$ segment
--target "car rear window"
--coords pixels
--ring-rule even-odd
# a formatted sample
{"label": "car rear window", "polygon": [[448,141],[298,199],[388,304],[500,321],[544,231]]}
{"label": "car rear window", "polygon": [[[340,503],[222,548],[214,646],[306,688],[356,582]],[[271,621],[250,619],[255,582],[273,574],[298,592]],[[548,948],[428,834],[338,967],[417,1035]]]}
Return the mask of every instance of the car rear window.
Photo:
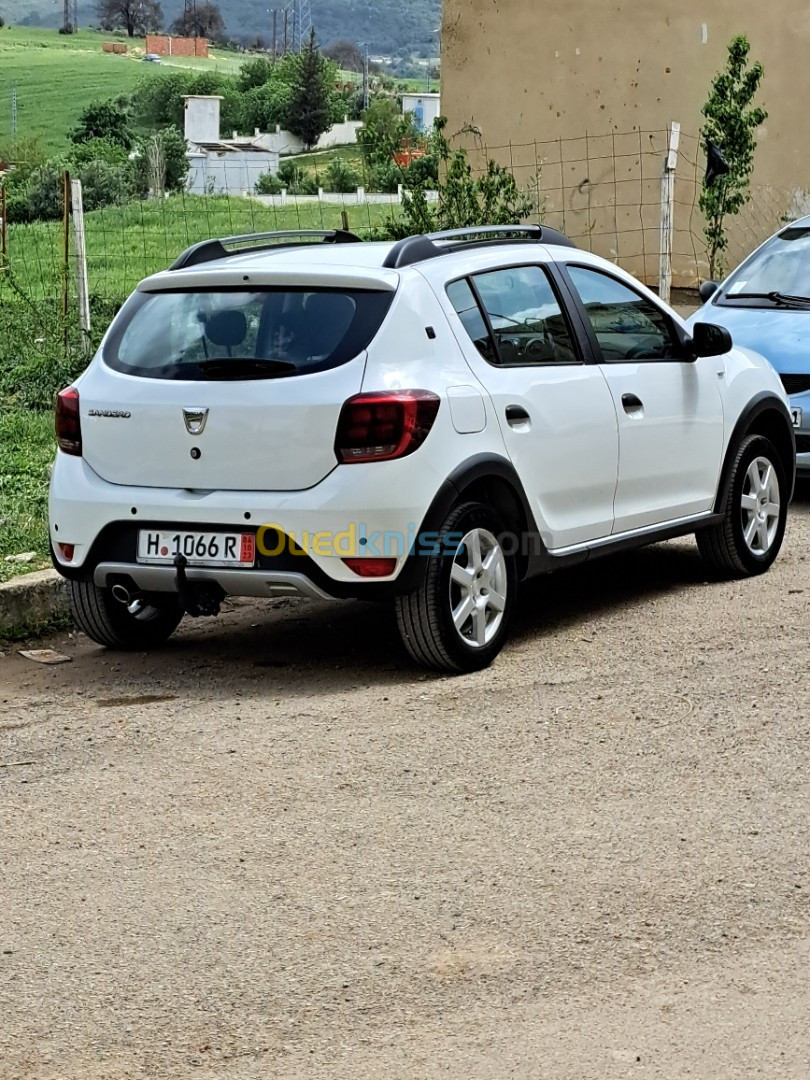
{"label": "car rear window", "polygon": [[136,292],[121,309],[104,346],[104,361],[116,371],[144,377],[182,380],[277,377],[300,375],[337,367],[363,352],[377,332],[395,295],[387,291],[291,288],[265,288],[246,290],[179,290],[154,293]]}

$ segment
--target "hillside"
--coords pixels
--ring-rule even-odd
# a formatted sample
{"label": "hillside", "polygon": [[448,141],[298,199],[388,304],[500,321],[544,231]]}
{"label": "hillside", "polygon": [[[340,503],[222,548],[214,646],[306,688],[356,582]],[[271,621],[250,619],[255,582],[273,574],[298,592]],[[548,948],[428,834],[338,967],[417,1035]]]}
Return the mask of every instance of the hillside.
{"label": "hillside", "polygon": [[64,146],[69,132],[83,109],[92,102],[105,99],[132,90],[140,79],[158,77],[172,65],[230,72],[238,69],[243,59],[233,54],[211,61],[177,58],[158,67],[124,56],[102,53],[103,35],[86,30],[72,36],[61,36],[51,30],[10,28],[0,31],[0,147],[7,146],[10,137],[12,87],[17,88],[17,129],[20,139],[37,138],[43,151],[52,152]]}
{"label": "hillside", "polygon": [[[313,20],[320,44],[325,45],[338,38],[368,42],[371,53],[437,55],[437,36],[434,32],[439,25],[442,0],[310,0]],[[221,0],[220,6],[229,36],[250,39],[260,33],[269,41],[272,35],[271,0]],[[0,0],[0,15],[16,24],[49,27],[59,26],[62,6],[51,0]],[[96,22],[95,2],[79,0],[79,21],[82,26]],[[182,0],[162,0],[164,13],[168,23],[183,9]],[[282,0],[273,0],[280,12],[283,8]],[[283,22],[279,16],[279,34]]]}

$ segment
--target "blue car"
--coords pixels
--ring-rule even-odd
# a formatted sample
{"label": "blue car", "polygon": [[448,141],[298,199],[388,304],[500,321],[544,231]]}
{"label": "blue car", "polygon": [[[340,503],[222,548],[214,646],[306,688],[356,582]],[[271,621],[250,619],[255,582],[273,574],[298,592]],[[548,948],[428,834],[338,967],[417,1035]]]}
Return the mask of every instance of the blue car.
{"label": "blue car", "polygon": [[691,325],[698,322],[712,323],[729,329],[735,345],[746,347],[764,356],[776,370],[789,396],[796,440],[798,475],[810,476],[810,215],[786,226],[768,240],[734,270],[721,285],[710,281],[703,284],[700,291],[704,304],[687,322]]}

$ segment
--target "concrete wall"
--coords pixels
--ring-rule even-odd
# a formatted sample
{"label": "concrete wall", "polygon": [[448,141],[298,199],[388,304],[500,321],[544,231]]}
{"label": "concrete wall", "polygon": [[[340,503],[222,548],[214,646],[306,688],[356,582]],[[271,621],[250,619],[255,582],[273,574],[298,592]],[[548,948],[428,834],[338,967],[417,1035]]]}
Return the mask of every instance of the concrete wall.
{"label": "concrete wall", "polygon": [[271,151],[260,153],[253,151],[235,151],[226,153],[189,153],[189,174],[186,188],[191,194],[236,195],[251,195],[260,176],[267,172],[277,173],[279,165],[279,155]]}
{"label": "concrete wall", "polygon": [[[802,0],[783,0],[771,10],[752,0],[618,0],[576,0],[564,5],[535,0],[444,0],[442,43],[442,109],[452,133],[467,125],[480,131],[480,138],[467,137],[469,147],[483,142],[504,164],[525,157],[529,174],[530,143],[543,143],[536,156],[546,184],[559,170],[559,186],[568,207],[588,201],[588,232],[600,233],[600,221],[592,213],[594,175],[603,168],[602,188],[632,174],[642,193],[637,204],[626,209],[628,219],[641,217],[650,242],[657,225],[654,203],[669,121],[679,121],[684,131],[679,184],[691,172],[691,187],[682,198],[691,205],[704,161],[697,138],[712,76],[725,65],[727,44],[736,33],[746,33],[752,44],[752,57],[761,60],[766,71],[759,100],[771,114],[759,133],[754,183],[764,210],[755,221],[755,206],[746,211],[751,229],[737,243],[735,257],[779,226],[779,217],[810,188],[810,156],[807,152],[807,101],[810,96],[810,7]],[[604,141],[598,156],[611,154],[611,140],[619,140],[621,161],[614,171],[589,159],[593,151],[584,141],[585,134]],[[701,244],[699,215],[692,215],[687,247]],[[629,157],[633,133],[643,132],[643,144],[634,162]],[[681,229],[687,229],[687,212],[678,210]],[[641,162],[642,154],[653,148],[656,158]],[[556,156],[544,149],[561,140]]]}
{"label": "concrete wall", "polygon": [[193,143],[217,142],[220,138],[220,105],[221,97],[216,95],[189,95],[184,97],[184,132],[186,140]]}
{"label": "concrete wall", "polygon": [[[361,121],[348,121],[335,125],[322,135],[317,142],[314,149],[319,150],[327,149],[335,146],[357,144],[357,131],[363,126]],[[282,155],[300,154],[306,149],[300,137],[279,128],[275,132],[262,134],[252,140],[257,144],[272,148]]]}
{"label": "concrete wall", "polygon": [[146,35],[145,52],[166,56],[200,57],[208,58],[208,40],[204,38],[176,37],[168,35]]}

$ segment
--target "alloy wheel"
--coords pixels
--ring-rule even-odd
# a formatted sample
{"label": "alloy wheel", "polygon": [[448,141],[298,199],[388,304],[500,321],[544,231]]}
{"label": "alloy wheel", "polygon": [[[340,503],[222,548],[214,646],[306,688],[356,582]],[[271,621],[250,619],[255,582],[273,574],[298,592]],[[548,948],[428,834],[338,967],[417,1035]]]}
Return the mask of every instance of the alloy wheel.
{"label": "alloy wheel", "polygon": [[502,548],[493,534],[482,528],[474,528],[463,537],[454,555],[450,578],[450,598],[452,621],[459,636],[469,647],[482,648],[496,636],[504,617],[508,585],[507,564]]}
{"label": "alloy wheel", "polygon": [[767,553],[773,544],[778,531],[781,505],[779,481],[777,473],[772,463],[766,458],[760,456],[751,461],[747,469],[741,499],[743,534],[744,540],[748,548],[753,554],[761,556]]}

